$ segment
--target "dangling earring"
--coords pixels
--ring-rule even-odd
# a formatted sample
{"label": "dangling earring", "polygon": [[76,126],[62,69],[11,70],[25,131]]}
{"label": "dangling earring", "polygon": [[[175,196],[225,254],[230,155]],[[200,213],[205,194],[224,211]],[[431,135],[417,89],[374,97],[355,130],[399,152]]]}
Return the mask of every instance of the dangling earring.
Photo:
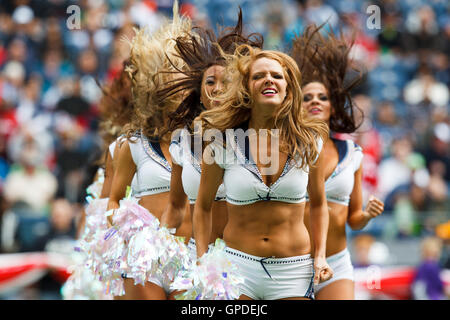
{"label": "dangling earring", "polygon": [[200,102],[199,100],[200,104],[200,106],[203,111],[207,110],[206,109],[201,100],[200,98]]}

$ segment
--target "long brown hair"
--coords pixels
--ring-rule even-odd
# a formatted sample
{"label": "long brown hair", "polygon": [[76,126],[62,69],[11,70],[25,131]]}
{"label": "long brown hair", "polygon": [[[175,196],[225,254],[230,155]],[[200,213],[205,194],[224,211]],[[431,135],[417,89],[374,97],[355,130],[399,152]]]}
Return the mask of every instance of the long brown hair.
{"label": "long brown hair", "polygon": [[167,130],[171,131],[181,127],[190,127],[193,121],[203,110],[200,101],[203,75],[208,68],[215,65],[225,66],[225,59],[222,55],[222,52],[232,54],[238,45],[245,44],[259,48],[263,48],[263,36],[257,33],[252,33],[246,36],[243,32],[242,10],[239,8],[238,20],[236,26],[222,29],[217,38],[213,30],[199,27],[194,27],[191,34],[185,35],[177,38],[175,47],[180,58],[187,64],[188,71],[177,70],[185,75],[183,77],[172,81],[171,84],[159,90],[156,95],[158,100],[162,102],[169,97],[181,91],[189,92],[175,111],[169,114],[169,122]]}
{"label": "long brown hair", "polygon": [[281,151],[285,152],[296,160],[299,167],[312,166],[319,153],[317,141],[319,137],[323,140],[327,140],[328,130],[327,125],[322,121],[307,118],[302,106],[301,75],[296,63],[291,57],[284,53],[272,50],[263,50],[245,45],[240,45],[232,55],[225,55],[227,60],[226,75],[230,79],[224,91],[214,98],[221,102],[221,106],[204,112],[197,118],[202,124],[203,129],[215,128],[223,132],[230,128],[235,128],[250,118],[253,105],[248,86],[250,71],[253,62],[261,58],[267,58],[277,61],[283,68],[285,78],[287,82],[287,93],[286,97],[274,116],[274,129],[279,129],[280,135]]}
{"label": "long brown hair", "polygon": [[122,132],[124,126],[130,122],[134,112],[133,108],[131,92],[131,79],[129,74],[126,69],[130,64],[130,60],[128,59],[123,62],[123,67],[119,75],[108,85],[102,86],[100,87],[103,93],[99,103],[99,106],[102,111],[99,127],[100,127],[100,134],[105,144],[108,145],[114,141]]}
{"label": "long brown hair", "polygon": [[358,65],[349,59],[349,54],[354,41],[352,40],[348,43],[344,38],[341,31],[339,39],[331,30],[327,32],[326,37],[320,33],[323,24],[319,26],[309,25],[301,36],[297,35],[294,38],[290,55],[296,61],[303,76],[302,83],[302,87],[312,82],[319,82],[323,84],[328,91],[331,104],[334,112],[330,118],[330,130],[335,132],[344,133],[353,133],[362,123],[363,116],[359,117],[361,122],[357,124],[355,112],[360,112],[362,116],[362,110],[357,107],[352,100],[351,91],[363,81],[365,71],[362,65]]}

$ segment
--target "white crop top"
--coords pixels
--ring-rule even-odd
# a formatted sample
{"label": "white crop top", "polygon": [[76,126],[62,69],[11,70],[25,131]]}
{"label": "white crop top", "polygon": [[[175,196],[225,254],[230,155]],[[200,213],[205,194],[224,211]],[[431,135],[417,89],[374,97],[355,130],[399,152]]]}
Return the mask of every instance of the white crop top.
{"label": "white crop top", "polygon": [[354,174],[360,167],[363,156],[362,148],[351,140],[343,140],[333,139],[338,151],[339,156],[339,160],[337,165],[330,177],[325,181],[325,189],[327,201],[336,203],[348,206],[350,201],[350,196],[353,190],[354,182]]}
{"label": "white crop top", "polygon": [[[117,142],[122,142],[126,139],[124,135],[121,135],[114,141],[109,145],[109,150],[112,160],[114,156],[114,153]],[[133,177],[131,184],[131,189],[133,193],[133,190],[136,190],[137,186],[137,180],[136,173]]]}
{"label": "white crop top", "polygon": [[144,134],[136,134],[128,144],[130,147],[131,154],[136,166],[136,185],[134,190],[133,188],[133,196],[139,198],[143,196],[161,193],[168,192],[170,188],[171,168],[170,163],[165,158],[158,142],[151,142]]}
{"label": "white crop top", "polygon": [[[248,138],[243,141],[238,143],[237,137],[231,138],[227,137],[226,149],[221,143],[214,142],[210,144],[214,152],[214,157],[215,161],[224,171],[223,181],[226,192],[226,201],[235,205],[246,205],[261,201],[277,201],[291,203],[300,203],[305,201],[308,181],[308,168],[302,169],[297,167],[295,161],[289,156],[287,160],[281,175],[275,182],[268,187],[263,181],[260,171],[254,162],[250,160],[251,156],[248,147]],[[319,152],[321,151],[323,143],[320,138],[317,140]]]}
{"label": "white crop top", "polygon": [[[201,175],[201,150],[197,156],[192,150],[191,147],[188,130],[182,130],[182,133],[176,139],[172,140],[171,144],[169,148],[173,162],[182,167],[182,183],[184,191],[188,198],[190,203],[193,204],[197,199]],[[224,201],[226,196],[224,185],[222,183],[217,191],[215,201]],[[201,149],[201,143],[199,148]]]}
{"label": "white crop top", "polygon": [[120,137],[117,138],[117,139],[112,142],[109,146],[109,151],[112,159],[114,157],[114,153],[117,142],[118,139],[119,141]]}

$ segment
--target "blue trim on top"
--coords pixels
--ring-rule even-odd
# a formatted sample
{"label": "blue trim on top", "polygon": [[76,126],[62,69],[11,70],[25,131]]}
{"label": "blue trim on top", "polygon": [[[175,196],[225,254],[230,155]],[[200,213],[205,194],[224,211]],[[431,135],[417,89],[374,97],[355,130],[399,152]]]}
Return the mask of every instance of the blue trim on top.
{"label": "blue trim on top", "polygon": [[335,145],[337,149],[339,157],[338,164],[342,162],[342,161],[348,153],[348,145],[346,140],[341,140],[333,138],[331,138]]}
{"label": "blue trim on top", "polygon": [[332,138],[332,139],[335,144],[338,151],[339,156],[339,160],[337,165],[333,172],[327,180],[327,181],[332,179],[340,173],[346,168],[348,164],[351,160],[351,151],[353,151],[348,148],[348,144],[347,140],[340,140]]}
{"label": "blue trim on top", "polygon": [[159,142],[150,141],[150,139],[143,134],[141,134],[141,138],[143,147],[144,150],[147,155],[148,156],[157,163],[159,164],[169,172],[173,171],[170,164],[167,160],[162,152]]}
{"label": "blue trim on top", "polygon": [[[236,157],[237,155],[239,159],[239,155],[245,160],[242,166],[252,173],[269,189],[270,189],[279,183],[281,178],[287,174],[295,165],[295,163],[289,154],[287,158],[282,172],[275,182],[273,182],[270,186],[266,185],[263,179],[260,171],[252,157],[250,150],[250,144],[249,139],[247,134],[244,141],[238,141],[237,137],[238,136],[234,135],[234,141],[236,144],[237,148],[233,148],[235,151]],[[241,129],[245,132],[248,128],[248,121],[244,121],[240,126],[234,129]],[[236,151],[240,153],[236,155]],[[242,143],[244,144],[242,147]]]}

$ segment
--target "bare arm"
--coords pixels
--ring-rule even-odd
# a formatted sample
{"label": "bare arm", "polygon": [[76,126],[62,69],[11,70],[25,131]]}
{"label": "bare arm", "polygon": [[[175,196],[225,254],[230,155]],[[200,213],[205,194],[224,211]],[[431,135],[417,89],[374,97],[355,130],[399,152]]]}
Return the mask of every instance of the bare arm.
{"label": "bare arm", "polygon": [[187,197],[184,191],[182,184],[182,167],[173,162],[172,163],[172,168],[171,177],[169,198],[169,202],[167,208],[163,214],[161,218],[161,225],[167,225],[168,228],[178,228],[182,224],[186,210]]}
{"label": "bare arm", "polygon": [[[136,166],[132,158],[130,149],[129,145],[129,141],[125,141],[121,146],[118,153],[114,158],[117,158],[117,166],[116,166],[112,183],[111,190],[108,203],[108,210],[113,209],[119,208],[119,201],[125,197],[127,188],[130,184],[136,171]],[[108,216],[108,220],[112,225],[112,216]]]}
{"label": "bare arm", "polygon": [[324,185],[325,181],[324,170],[325,165],[324,152],[321,152],[317,160],[315,167],[311,167],[309,174],[308,191],[310,206],[310,226],[311,234],[314,244],[314,265],[315,273],[314,282],[317,283],[328,280],[332,275],[332,271],[326,262],[326,244],[329,221],[329,215],[328,211]]}
{"label": "bare arm", "polygon": [[[224,170],[215,163],[211,161],[202,161],[202,171],[198,195],[194,208],[193,219],[193,231],[197,249],[197,256],[200,257],[207,252],[208,246],[212,231],[211,210],[217,191],[222,181]],[[206,146],[205,151],[207,156],[211,158],[211,149]]]}
{"label": "bare arm", "polygon": [[101,192],[100,197],[101,198],[108,198],[110,193],[114,172],[113,164],[113,160],[109,151],[108,149],[107,151],[105,163],[105,174],[104,181]]}
{"label": "bare arm", "polygon": [[80,210],[80,212],[81,216],[79,218],[76,225],[76,239],[80,239],[84,230],[86,219],[86,213],[84,207]]}
{"label": "bare arm", "polygon": [[360,230],[364,228],[371,219],[381,214],[384,210],[384,203],[380,200],[374,197],[371,197],[366,207],[366,211],[362,209],[363,205],[362,200],[362,164],[359,169],[355,173],[355,180],[353,189],[352,193],[350,197],[349,210],[347,221],[350,227],[354,230]]}

